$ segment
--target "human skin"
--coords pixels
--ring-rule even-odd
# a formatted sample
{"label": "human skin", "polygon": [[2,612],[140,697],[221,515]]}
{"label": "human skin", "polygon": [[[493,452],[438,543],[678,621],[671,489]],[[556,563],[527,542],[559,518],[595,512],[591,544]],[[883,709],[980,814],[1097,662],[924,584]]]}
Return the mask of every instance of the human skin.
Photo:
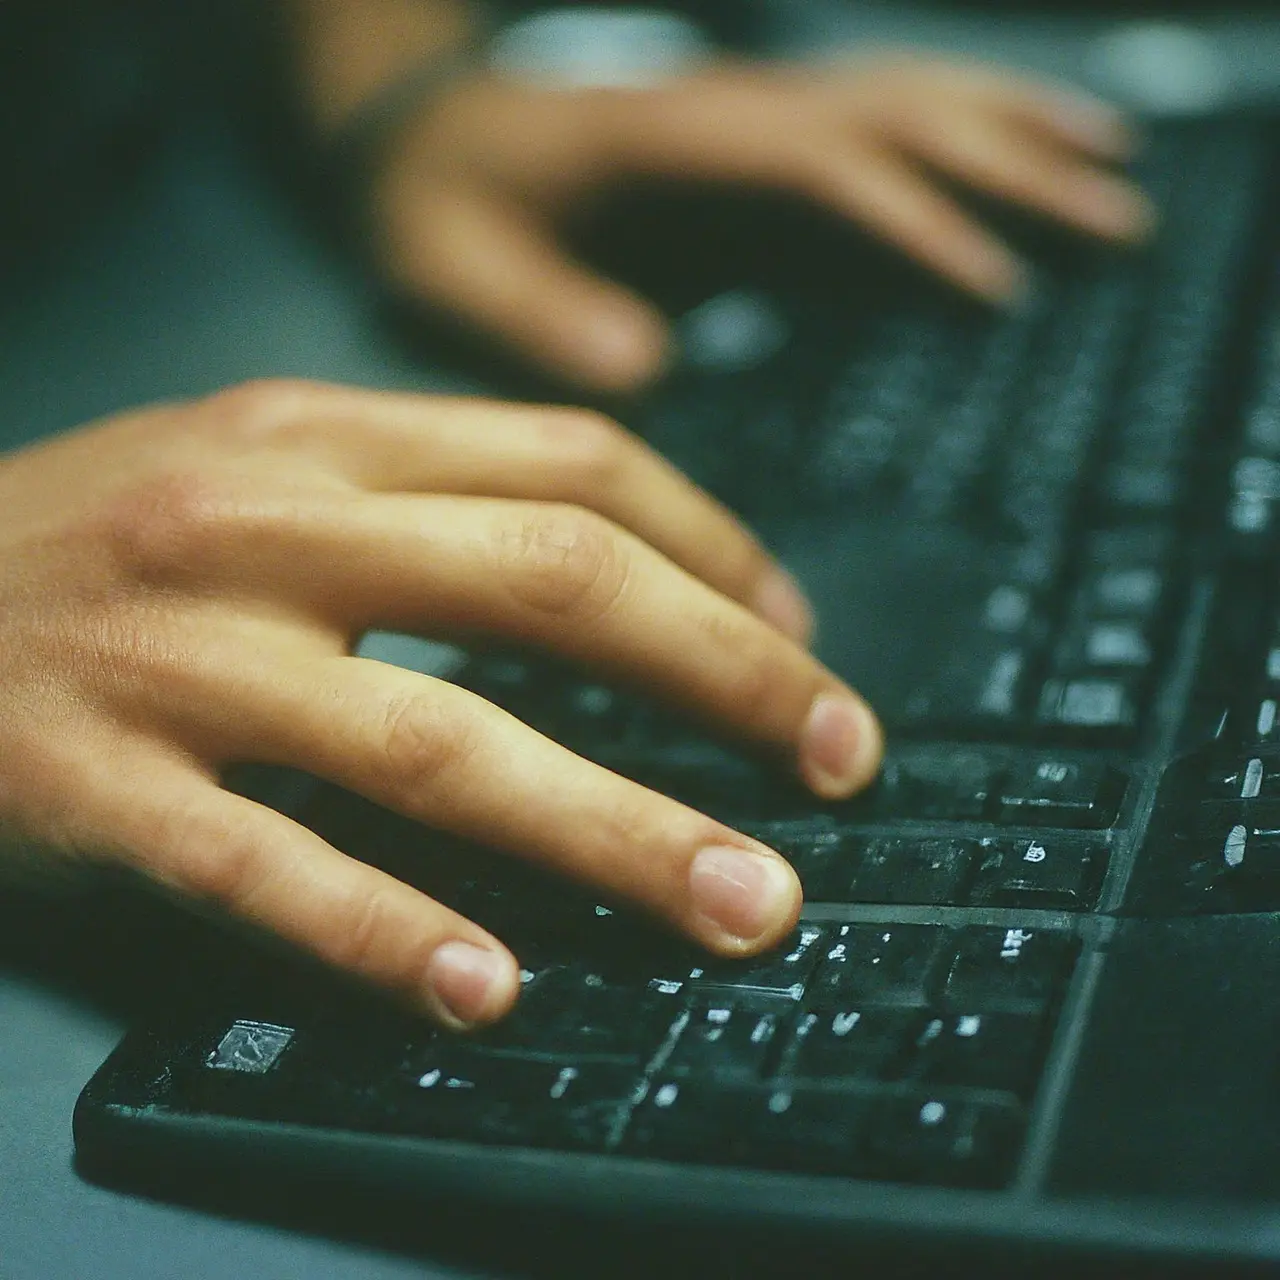
{"label": "human skin", "polygon": [[688,709],[794,770],[819,797],[847,797],[875,775],[882,736],[868,707],[805,649],[811,618],[800,592],[738,521],[620,427],[586,411],[375,393],[301,382],[267,382],[125,415],[0,458],[0,871],[72,872],[122,864],[185,900],[228,912],[409,1000],[448,1026],[477,1025],[501,1016],[516,997],[517,965],[502,941],[393,877],[340,853],[297,822],[222,787],[226,767],[248,761],[296,767],[350,788],[437,829],[477,839],[629,901],[717,953],[746,955],[779,940],[796,920],[802,895],[784,859],[735,830],[578,757],[467,690],[352,654],[366,629],[387,628],[432,636],[497,635],[582,661]]}
{"label": "human skin", "polygon": [[[868,707],[805,651],[812,618],[800,593],[738,522],[612,423],[584,412],[371,393],[286,381],[239,387],[202,401],[144,409],[0,459],[0,872],[127,866],[185,900],[216,906],[398,994],[452,1027],[500,1018],[516,996],[516,963],[500,941],[395,879],[345,856],[294,822],[221,787],[228,765],[253,761],[294,766],[341,783],[434,827],[476,838],[628,899],[720,954],[747,954],[780,939],[799,913],[800,887],[786,862],[739,833],[576,757],[475,696],[445,683],[351,656],[361,633],[379,625],[429,635],[494,634],[578,658],[684,707],[774,756],[824,798],[846,797],[875,776],[882,735]],[[1132,145],[1123,123],[1102,105],[986,72],[897,59],[839,75],[723,64],[648,90],[553,90],[477,76],[459,80],[405,123],[368,195],[382,268],[394,285],[491,333],[569,383],[599,391],[633,390],[662,371],[666,323],[650,305],[568,259],[558,235],[568,212],[632,175],[733,182],[795,193],[843,214],[981,296],[1007,302],[1020,290],[1021,266],[939,189],[941,172],[1114,240],[1140,239],[1152,216],[1139,192],[1104,166]],[[319,129],[331,128],[380,85],[463,36],[466,12],[445,0],[294,0],[301,78]]]}
{"label": "human skin", "polygon": [[[497,339],[567,385],[597,393],[633,392],[661,374],[671,349],[667,321],[651,303],[575,261],[560,235],[571,217],[623,183],[640,179],[740,186],[791,194],[843,217],[970,292],[995,304],[1014,303],[1026,287],[1027,270],[1010,249],[957,203],[947,183],[1008,200],[1091,235],[1124,244],[1142,240],[1153,226],[1154,212],[1139,188],[1112,167],[1130,155],[1135,137],[1116,110],[1077,91],[1025,79],[1003,70],[886,52],[838,67],[759,65],[725,60],[646,88],[557,88],[477,73],[457,77],[403,120],[367,193],[376,260],[392,286]],[[427,58],[443,57],[468,31],[467,8],[454,0],[287,0],[295,23],[302,94],[320,135],[333,130],[376,91]]]}

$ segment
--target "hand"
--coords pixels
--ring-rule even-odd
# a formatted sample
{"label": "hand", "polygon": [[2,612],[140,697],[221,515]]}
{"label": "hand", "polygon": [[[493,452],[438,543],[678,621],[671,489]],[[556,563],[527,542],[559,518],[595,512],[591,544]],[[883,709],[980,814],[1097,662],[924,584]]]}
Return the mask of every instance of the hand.
{"label": "hand", "polygon": [[817,794],[843,797],[866,783],[877,769],[881,735],[867,707],[803,649],[810,621],[802,596],[744,529],[668,465],[612,423],[580,411],[377,394],[302,383],[265,383],[124,416],[0,460],[0,843],[54,866],[122,862],[178,893],[221,906],[356,974],[402,993],[451,1026],[490,1021],[516,996],[517,966],[500,941],[396,879],[343,855],[291,819],[219,787],[223,766],[248,761],[297,766],[434,826],[503,848],[631,900],[717,952],[743,955],[776,941],[795,921],[801,897],[796,875],[776,853],[694,811],[579,758],[478,697],[448,683],[350,655],[362,632],[376,626],[433,635],[484,631],[546,647],[636,681],[789,760]]}
{"label": "hand", "polygon": [[624,178],[639,176],[747,184],[802,196],[854,221],[976,295],[998,302],[1014,300],[1022,287],[1023,271],[1012,253],[946,195],[939,178],[951,178],[1114,241],[1138,240],[1152,224],[1151,208],[1133,184],[1103,166],[1128,154],[1132,140],[1119,115],[1099,102],[998,71],[904,60],[871,62],[859,71],[724,66],[648,89],[546,89],[485,78],[466,83],[429,108],[403,133],[373,194],[380,255],[397,286],[509,342],[527,358],[571,382],[598,391],[634,390],[661,371],[668,343],[665,320],[649,303],[571,260],[557,234],[566,217]]}

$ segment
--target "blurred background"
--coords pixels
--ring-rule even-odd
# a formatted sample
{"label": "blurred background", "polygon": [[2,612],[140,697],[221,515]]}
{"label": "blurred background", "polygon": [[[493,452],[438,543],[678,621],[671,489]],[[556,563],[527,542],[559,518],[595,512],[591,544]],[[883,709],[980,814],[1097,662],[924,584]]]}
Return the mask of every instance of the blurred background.
{"label": "blurred background", "polygon": [[[11,444],[144,400],[197,393],[244,377],[287,373],[399,386],[475,385],[459,368],[425,370],[422,349],[401,350],[376,293],[332,235],[289,103],[287,69],[269,5],[223,0],[6,0],[0,11],[0,160],[11,190],[0,218],[0,445]],[[792,58],[843,59],[880,46],[908,46],[978,57],[1076,82],[1143,113],[1158,115],[1263,109],[1280,100],[1280,6],[1181,0],[932,0],[689,0],[662,12],[623,5],[505,6],[511,24],[494,57],[576,78],[626,76],[636,58],[676,68],[718,45]]]}

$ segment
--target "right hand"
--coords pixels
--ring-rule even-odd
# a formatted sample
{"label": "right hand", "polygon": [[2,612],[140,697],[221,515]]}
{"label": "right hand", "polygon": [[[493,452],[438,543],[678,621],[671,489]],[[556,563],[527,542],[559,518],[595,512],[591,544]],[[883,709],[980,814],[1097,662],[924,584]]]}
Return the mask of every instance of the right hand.
{"label": "right hand", "polygon": [[618,426],[581,411],[365,392],[305,383],[263,383],[126,415],[0,459],[0,852],[22,850],[48,866],[116,862],[282,936],[333,965],[400,993],[451,1027],[489,1022],[510,1008],[519,984],[515,961],[498,939],[395,878],[344,855],[289,818],[221,788],[220,773],[233,762],[296,766],[427,823],[513,852],[634,902],[719,954],[748,954],[779,940],[799,914],[800,884],[782,858],[722,824],[581,759],[467,690],[351,654],[362,633],[375,626],[433,635],[488,632],[553,650],[639,684],[788,759],[819,796],[842,798],[868,783],[879,765],[881,734],[867,706],[807,653],[808,607],[785,575],[731,516]]}
{"label": "right hand", "polygon": [[642,180],[747,188],[791,195],[850,221],[980,298],[1003,305],[1017,301],[1030,279],[1015,253],[954,198],[958,187],[1008,201],[1114,243],[1135,243],[1151,231],[1155,211],[1140,189],[1110,166],[1130,153],[1134,137],[1120,114],[1090,97],[993,68],[881,53],[841,68],[724,62],[645,87],[550,87],[483,75],[460,80],[406,123],[368,195],[378,257],[394,287],[501,339],[547,372],[594,392],[633,392],[658,377],[673,347],[666,320],[651,303],[573,258],[561,233],[604,195]]}

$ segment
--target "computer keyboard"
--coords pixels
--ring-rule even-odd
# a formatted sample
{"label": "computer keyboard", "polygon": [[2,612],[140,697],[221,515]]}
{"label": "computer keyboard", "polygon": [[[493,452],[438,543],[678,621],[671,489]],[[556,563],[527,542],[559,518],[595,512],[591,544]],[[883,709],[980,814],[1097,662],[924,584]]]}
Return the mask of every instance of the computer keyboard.
{"label": "computer keyboard", "polygon": [[[128,1040],[85,1092],[78,1119],[82,1144],[181,1119],[186,1142],[230,1118],[261,1139],[292,1132],[366,1134],[359,1163],[376,1166],[379,1140],[411,1140],[413,1168],[444,1171],[465,1152],[553,1151],[585,1164],[520,1165],[531,1180],[569,1187],[634,1166],[749,1170],[1037,1196],[1051,1187],[1077,1060],[1092,1044],[1091,1008],[1129,925],[1280,911],[1280,276],[1271,209],[1272,134],[1261,123],[1230,121],[1158,130],[1141,171],[1165,216],[1153,249],[1129,256],[1051,245],[1026,304],[992,315],[901,267],[831,249],[830,239],[782,242],[760,274],[686,308],[686,362],[631,424],[765,532],[820,605],[819,655],[869,695],[889,726],[885,767],[871,790],[847,802],[819,804],[793,780],[645,698],[550,658],[500,650],[462,655],[452,677],[587,757],[692,804],[775,848],[795,864],[807,896],[801,925],[775,953],[748,961],[716,961],[580,888],[420,829],[334,788],[319,787],[304,816],[327,839],[419,885],[507,940],[522,964],[519,1005],[502,1024],[465,1038],[271,970]],[[836,252],[849,259],[807,278],[794,258]],[[654,1186],[628,1182],[641,1204]]]}

